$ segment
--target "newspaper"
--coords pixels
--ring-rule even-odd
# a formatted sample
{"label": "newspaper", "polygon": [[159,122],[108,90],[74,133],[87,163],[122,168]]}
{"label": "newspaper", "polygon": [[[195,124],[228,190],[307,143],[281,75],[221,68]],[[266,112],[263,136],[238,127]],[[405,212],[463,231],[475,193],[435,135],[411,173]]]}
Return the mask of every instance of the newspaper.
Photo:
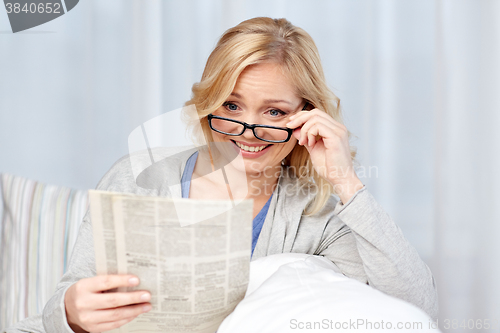
{"label": "newspaper", "polygon": [[91,215],[93,227],[97,274],[136,274],[141,280],[140,286],[126,290],[147,290],[151,292],[152,311],[139,316],[131,322],[111,332],[178,332],[213,333],[244,297],[248,285],[251,250],[252,216],[253,200],[243,200],[235,206],[233,202],[224,200],[203,200],[150,197],[100,191],[89,191]]}

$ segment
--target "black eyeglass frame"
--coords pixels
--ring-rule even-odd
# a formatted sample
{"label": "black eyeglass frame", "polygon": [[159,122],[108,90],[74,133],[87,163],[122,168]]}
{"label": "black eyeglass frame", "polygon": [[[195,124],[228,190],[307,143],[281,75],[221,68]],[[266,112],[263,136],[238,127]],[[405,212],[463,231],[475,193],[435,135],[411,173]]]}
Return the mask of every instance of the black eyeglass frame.
{"label": "black eyeglass frame", "polygon": [[[212,113],[207,115],[209,125],[212,130],[219,133],[232,136],[240,136],[245,132],[247,128],[252,130],[254,136],[258,139],[266,142],[277,143],[283,143],[289,141],[293,132],[293,129],[268,125],[253,124],[249,124],[244,122],[228,118],[213,115]],[[218,130],[212,126],[212,119],[218,119],[228,121],[239,124],[244,126],[243,130],[239,134],[229,133]],[[257,128],[266,128],[282,130],[287,132],[288,134],[287,138],[283,140],[269,140],[258,137],[255,130]]]}
{"label": "black eyeglass frame", "polygon": [[[248,124],[247,123],[228,118],[213,115],[212,113],[207,115],[209,126],[212,130],[222,134],[233,136],[240,136],[245,132],[247,128],[251,129],[255,137],[260,140],[267,142],[276,143],[283,143],[289,141],[294,130],[289,128],[284,127],[280,127],[268,125]],[[227,132],[220,131],[214,128],[211,121],[213,118],[218,119],[224,120],[236,123],[244,126],[243,131],[239,134],[225,133]],[[269,128],[283,130],[288,132],[288,137],[284,140],[268,140],[260,138],[256,135],[255,128]],[[310,104],[307,101],[301,111],[306,110],[306,107]]]}

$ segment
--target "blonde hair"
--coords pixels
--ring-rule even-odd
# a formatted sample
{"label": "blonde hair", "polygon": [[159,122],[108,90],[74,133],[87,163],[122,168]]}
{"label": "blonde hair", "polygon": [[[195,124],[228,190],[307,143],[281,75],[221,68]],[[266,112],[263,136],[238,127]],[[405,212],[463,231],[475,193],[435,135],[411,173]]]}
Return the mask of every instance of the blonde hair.
{"label": "blonde hair", "polygon": [[[192,133],[201,144],[200,138],[204,136],[208,143],[214,141],[208,124],[207,115],[217,110],[231,94],[238,78],[242,71],[248,66],[265,62],[271,62],[279,64],[284,74],[290,79],[297,89],[297,94],[315,107],[327,113],[337,121],[343,124],[340,107],[340,100],[327,86],[317,48],[313,40],[307,32],[293,25],[285,19],[274,19],[266,17],[257,17],[242,22],[224,33],[209,57],[200,82],[193,85],[192,90],[193,94],[191,100],[187,101],[185,105],[194,104],[197,110],[203,133]],[[313,215],[322,210],[330,196],[334,193],[331,184],[314,170],[313,165],[306,148],[297,144],[286,158],[282,161],[282,165],[290,166],[293,174],[301,183],[316,187],[317,193],[304,210],[304,215]],[[351,148],[351,156],[354,161],[356,153],[355,149]]]}

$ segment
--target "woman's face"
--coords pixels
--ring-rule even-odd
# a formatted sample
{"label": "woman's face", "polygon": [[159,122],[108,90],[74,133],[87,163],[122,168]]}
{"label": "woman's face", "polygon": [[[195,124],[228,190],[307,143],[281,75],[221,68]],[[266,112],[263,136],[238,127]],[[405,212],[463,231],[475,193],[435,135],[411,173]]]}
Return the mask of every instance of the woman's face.
{"label": "woman's face", "polygon": [[[247,67],[240,75],[233,91],[224,104],[212,114],[214,115],[237,120],[251,124],[259,124],[285,127],[289,117],[303,108],[303,100],[296,94],[296,90],[290,81],[279,71],[279,65],[272,63],[263,63]],[[258,174],[270,167],[280,166],[282,159],[286,157],[295,146],[297,140],[292,136],[288,142],[280,143],[270,143],[256,138],[249,128],[240,136],[231,136],[212,131],[214,141],[227,143],[233,145],[242,155],[245,165],[245,172],[249,175]]]}

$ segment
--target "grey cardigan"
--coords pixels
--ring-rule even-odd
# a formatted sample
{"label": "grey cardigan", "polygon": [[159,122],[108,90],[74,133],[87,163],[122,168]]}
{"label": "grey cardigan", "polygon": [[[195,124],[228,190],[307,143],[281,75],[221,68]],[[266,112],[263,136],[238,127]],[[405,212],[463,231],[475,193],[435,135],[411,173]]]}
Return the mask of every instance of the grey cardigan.
{"label": "grey cardigan", "polygon": [[[281,174],[257,243],[253,255],[252,260],[269,255],[281,253],[303,253],[323,256],[331,260],[343,274],[367,284],[387,294],[412,303],[426,312],[435,320],[438,314],[438,307],[436,286],[431,271],[404,237],[400,229],[364,186],[345,204],[331,196],[323,210],[314,216],[303,216],[303,210],[315,194],[310,188],[301,186],[286,167],[282,167]],[[59,283],[53,296],[46,305],[42,315],[31,317],[4,332],[73,332],[67,323],[64,302],[65,291],[79,279],[95,276],[95,262],[91,221],[88,212],[83,220],[67,271]],[[129,156],[120,159],[103,178],[96,189],[145,195],[173,197],[181,198],[180,181],[187,160],[195,150],[189,150],[162,160],[161,175],[157,173],[149,178],[149,183],[159,184],[155,189],[146,189],[137,185],[132,170]]]}

